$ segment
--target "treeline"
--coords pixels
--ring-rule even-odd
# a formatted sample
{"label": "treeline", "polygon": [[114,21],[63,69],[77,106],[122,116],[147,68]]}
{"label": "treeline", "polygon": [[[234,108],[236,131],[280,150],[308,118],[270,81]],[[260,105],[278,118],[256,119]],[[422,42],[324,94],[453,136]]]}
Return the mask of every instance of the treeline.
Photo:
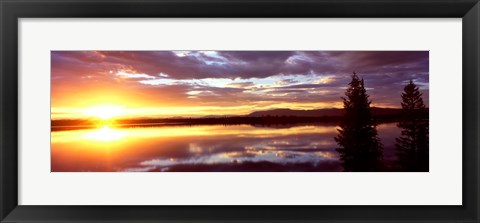
{"label": "treeline", "polygon": [[[109,120],[92,119],[88,120],[73,119],[53,120],[51,122],[52,131],[64,130],[83,129],[94,128],[98,126],[105,125],[121,127],[124,126],[167,126],[202,125],[240,125],[245,124],[255,126],[281,126],[307,124],[328,124],[337,125],[343,120],[342,116],[330,116],[310,117],[290,116],[284,115],[280,116],[272,115],[267,115],[258,117],[244,116],[233,116],[202,118],[151,118],[131,119]],[[372,121],[376,124],[394,122],[398,122],[402,120],[402,116],[395,114],[387,114],[383,115],[374,115],[374,120]],[[428,112],[423,112],[422,115],[426,118],[428,118]]]}
{"label": "treeline", "polygon": [[52,131],[92,128],[99,126],[105,125],[119,127],[125,127],[140,126],[144,127],[151,126],[177,126],[200,125],[243,125],[245,124],[255,126],[280,126],[306,124],[327,124],[331,123],[333,125],[340,122],[341,118],[340,116],[332,117],[328,116],[320,117],[308,117],[286,116],[270,116],[252,117],[244,116],[242,117],[226,117],[204,118],[178,118],[150,119],[146,118],[140,119],[130,119],[110,120],[106,121],[100,120],[52,120]]}
{"label": "treeline", "polygon": [[343,98],[344,108],[345,112],[340,123],[339,133],[334,139],[340,147],[335,150],[340,154],[340,158],[345,171],[365,172],[380,171],[429,171],[429,147],[428,110],[423,102],[422,95],[417,86],[411,80],[404,88],[404,90],[400,96],[402,100],[401,104],[402,110],[400,119],[397,126],[402,129],[401,134],[397,137],[395,146],[397,159],[394,167],[387,167],[383,161],[383,146],[377,132],[375,122],[370,105],[369,95],[366,92],[364,80],[360,78],[354,73]]}

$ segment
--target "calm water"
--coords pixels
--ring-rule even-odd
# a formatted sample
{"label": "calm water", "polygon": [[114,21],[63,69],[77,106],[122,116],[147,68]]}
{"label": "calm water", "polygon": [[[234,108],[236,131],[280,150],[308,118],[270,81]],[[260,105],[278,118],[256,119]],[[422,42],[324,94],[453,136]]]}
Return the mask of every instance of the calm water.
{"label": "calm water", "polygon": [[[77,171],[83,172],[94,171],[108,172],[117,171],[268,171],[343,171],[335,150],[337,146],[333,138],[337,133],[337,126],[297,126],[277,128],[273,127],[256,127],[248,125],[210,125],[206,126],[175,126],[163,127],[111,128],[106,126],[98,129],[61,131],[52,132],[51,146],[52,172]],[[384,146],[384,158],[387,163],[394,159],[394,149],[395,137],[399,136],[400,132],[395,123],[377,125],[378,132]]]}

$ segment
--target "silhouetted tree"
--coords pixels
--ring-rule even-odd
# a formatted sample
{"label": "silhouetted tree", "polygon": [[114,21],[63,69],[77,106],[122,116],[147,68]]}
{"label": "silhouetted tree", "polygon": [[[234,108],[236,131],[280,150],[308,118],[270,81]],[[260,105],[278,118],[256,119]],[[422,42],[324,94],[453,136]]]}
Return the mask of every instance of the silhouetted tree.
{"label": "silhouetted tree", "polygon": [[411,81],[404,87],[404,91],[401,96],[402,100],[401,107],[402,105],[402,119],[397,126],[402,129],[400,137],[396,139],[396,147],[397,163],[400,169],[404,171],[428,171],[429,165],[429,149],[428,116],[426,116],[426,109],[422,98],[422,94],[417,86]]}
{"label": "silhouetted tree", "polygon": [[345,111],[344,116],[340,124],[339,134],[334,138],[340,147],[336,151],[340,154],[340,158],[343,163],[344,171],[359,171],[363,172],[372,171],[378,171],[382,169],[382,153],[383,149],[377,134],[376,128],[373,121],[370,105],[369,97],[365,89],[364,80],[359,78],[354,72],[351,81],[345,93],[346,97],[342,97]]}

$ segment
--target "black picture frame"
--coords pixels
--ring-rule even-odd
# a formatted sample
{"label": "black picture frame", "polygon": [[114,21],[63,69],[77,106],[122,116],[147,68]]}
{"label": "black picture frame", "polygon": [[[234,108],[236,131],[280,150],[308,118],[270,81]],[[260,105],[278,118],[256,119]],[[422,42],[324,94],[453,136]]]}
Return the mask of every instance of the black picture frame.
{"label": "black picture frame", "polygon": [[[282,0],[144,0],[140,1],[130,0],[111,1],[107,0],[0,0],[0,35],[1,40],[0,63],[1,70],[0,81],[1,85],[0,98],[0,216],[1,222],[244,222],[433,222],[479,222],[479,162],[479,131],[480,17],[480,5],[477,0]],[[399,18],[462,18],[463,70],[462,79],[463,109],[463,205],[459,206],[30,206],[18,205],[18,43],[18,18],[74,18],[76,17],[94,18],[171,17],[202,17],[225,18],[229,17],[288,18],[298,17]]]}

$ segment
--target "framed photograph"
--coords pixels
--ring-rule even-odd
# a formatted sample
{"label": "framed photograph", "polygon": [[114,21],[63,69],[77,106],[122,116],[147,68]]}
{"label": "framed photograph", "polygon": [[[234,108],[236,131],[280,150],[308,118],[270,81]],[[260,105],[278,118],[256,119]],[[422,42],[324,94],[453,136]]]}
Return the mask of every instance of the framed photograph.
{"label": "framed photograph", "polygon": [[477,0],[455,1],[430,0],[400,1],[294,1],[286,0],[264,1],[106,1],[73,0],[55,1],[4,1],[0,3],[1,25],[1,105],[0,221],[5,222],[319,222],[479,222],[479,110],[479,37],[480,6]]}

